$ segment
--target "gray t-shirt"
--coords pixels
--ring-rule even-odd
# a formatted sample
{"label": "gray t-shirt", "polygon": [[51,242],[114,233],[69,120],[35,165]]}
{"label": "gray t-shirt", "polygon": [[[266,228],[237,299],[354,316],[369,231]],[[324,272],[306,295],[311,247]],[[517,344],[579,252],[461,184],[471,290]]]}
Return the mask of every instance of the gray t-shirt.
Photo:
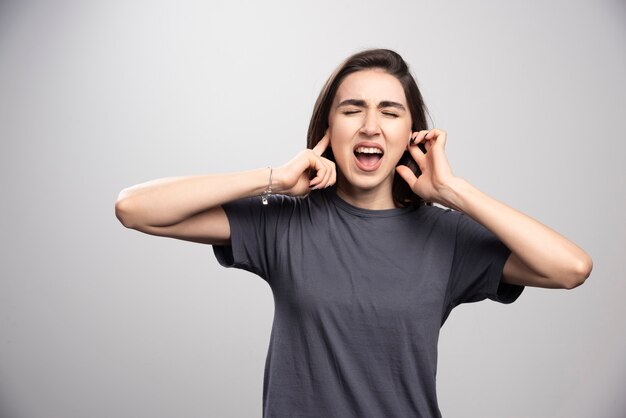
{"label": "gray t-shirt", "polygon": [[434,206],[380,210],[369,210],[352,206],[338,197],[333,187],[320,191],[313,191],[306,199],[272,194],[266,207],[258,197],[238,200],[224,205],[231,229],[231,246],[213,246],[220,265],[248,270],[266,280],[274,294],[275,312],[265,367],[263,393],[263,417],[268,418],[375,418],[440,417],[436,393],[437,347],[440,328],[455,305],[488,299],[510,304],[521,294],[523,287],[500,283],[503,266],[510,252],[491,232],[466,215],[459,212]]}

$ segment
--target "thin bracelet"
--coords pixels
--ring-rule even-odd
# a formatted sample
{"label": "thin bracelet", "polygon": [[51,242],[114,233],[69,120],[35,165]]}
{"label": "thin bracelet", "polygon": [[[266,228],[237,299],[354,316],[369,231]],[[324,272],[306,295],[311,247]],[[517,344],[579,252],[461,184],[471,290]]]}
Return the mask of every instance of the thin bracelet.
{"label": "thin bracelet", "polygon": [[268,187],[267,188],[264,192],[262,196],[261,195],[263,205],[268,205],[268,198],[272,193],[272,187],[271,189],[272,183],[272,167],[268,167],[270,170]]}

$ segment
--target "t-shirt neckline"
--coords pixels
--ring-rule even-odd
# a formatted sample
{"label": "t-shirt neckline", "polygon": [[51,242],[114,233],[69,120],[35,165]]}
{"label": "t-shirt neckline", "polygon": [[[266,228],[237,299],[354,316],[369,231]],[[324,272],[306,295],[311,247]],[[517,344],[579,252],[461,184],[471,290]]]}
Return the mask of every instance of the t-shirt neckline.
{"label": "t-shirt neckline", "polygon": [[334,186],[323,191],[333,203],[338,208],[349,213],[357,216],[366,217],[382,218],[402,215],[413,211],[417,208],[411,206],[407,207],[384,209],[366,209],[355,206],[347,202],[336,194],[336,187]]}

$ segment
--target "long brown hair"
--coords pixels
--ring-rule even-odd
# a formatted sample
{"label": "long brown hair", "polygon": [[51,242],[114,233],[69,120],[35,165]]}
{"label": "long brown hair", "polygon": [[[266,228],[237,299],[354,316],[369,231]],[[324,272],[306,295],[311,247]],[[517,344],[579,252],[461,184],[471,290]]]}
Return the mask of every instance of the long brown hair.
{"label": "long brown hair", "polygon": [[[410,72],[407,64],[399,54],[389,49],[369,49],[357,53],[344,60],[333,72],[323,87],[315,103],[307,134],[307,146],[310,150],[321,140],[329,126],[328,120],[331,106],[338,88],[345,77],[352,73],[367,69],[381,69],[398,79],[404,90],[412,120],[412,132],[428,129],[426,119],[427,110],[416,82]],[[424,204],[430,205],[412,191],[406,182],[395,172],[392,188],[392,195],[395,203],[401,206],[420,206]],[[408,166],[418,177],[421,173],[418,166],[406,150],[398,163]],[[331,149],[327,148],[323,156],[335,162]]]}

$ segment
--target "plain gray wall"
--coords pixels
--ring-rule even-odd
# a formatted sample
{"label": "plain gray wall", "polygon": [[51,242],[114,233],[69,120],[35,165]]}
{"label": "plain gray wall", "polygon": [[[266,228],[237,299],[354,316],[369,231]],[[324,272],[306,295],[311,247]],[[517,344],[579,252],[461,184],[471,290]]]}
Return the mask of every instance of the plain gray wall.
{"label": "plain gray wall", "polygon": [[263,370],[273,315],[271,288],[256,275],[218,266],[209,246],[151,236],[125,229],[114,216],[114,201],[122,188],[159,177],[244,170],[282,164],[303,148],[312,107],[322,84],[342,59],[363,48],[384,47],[398,51],[409,63],[428,104],[433,125],[448,132],[447,150],[453,171],[492,196],[549,225],[586,249],[594,258],[594,270],[586,284],[572,291],[528,288],[514,305],[502,305],[487,301],[456,308],[441,331],[438,380],[440,407],[445,417],[617,418],[626,416],[625,256],[626,250],[624,143],[626,136],[626,8],[621,1],[308,1],[4,1],[0,4],[1,272],[0,281],[0,416],[10,418],[260,417]]}

